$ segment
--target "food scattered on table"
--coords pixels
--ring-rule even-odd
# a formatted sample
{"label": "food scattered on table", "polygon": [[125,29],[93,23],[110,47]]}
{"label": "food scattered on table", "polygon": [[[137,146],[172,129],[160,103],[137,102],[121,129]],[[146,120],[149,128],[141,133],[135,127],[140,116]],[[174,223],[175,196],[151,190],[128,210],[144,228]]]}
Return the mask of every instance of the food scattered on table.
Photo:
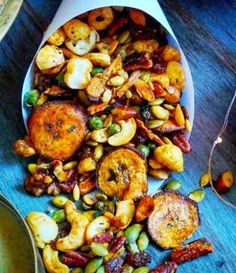
{"label": "food scattered on table", "polygon": [[233,185],[234,181],[234,177],[232,171],[228,170],[227,170],[223,172],[214,183],[213,185],[217,192],[221,194],[229,191]]}
{"label": "food scattered on table", "polygon": [[[36,212],[30,212],[26,218],[36,240],[37,245],[42,251],[43,260],[48,273],[66,272],[103,273],[157,273],[176,272],[177,265],[205,255],[213,251],[213,245],[206,239],[200,239],[185,245],[181,246],[182,242],[191,236],[200,224],[197,203],[182,194],[172,191],[161,191],[153,196],[143,196],[138,202],[131,199],[117,201],[115,197],[109,196],[100,191],[96,191],[87,194],[73,201],[68,197],[58,195],[52,199],[52,204],[58,208],[48,213]],[[150,270],[149,266],[153,258],[148,249],[151,240],[163,248],[174,248],[171,252],[170,259]]]}
{"label": "food scattered on table", "polygon": [[174,250],[171,253],[171,260],[177,263],[178,264],[190,261],[197,258],[208,254],[212,252],[213,252],[213,247],[212,245],[207,239],[203,238],[204,239],[199,239],[183,246],[178,247]]}
{"label": "food scattered on table", "polygon": [[148,219],[148,227],[149,233],[154,242],[158,245],[163,248],[173,248],[178,246],[193,234],[200,224],[200,220],[199,215],[198,208],[195,202],[183,195],[174,191],[157,193],[154,197],[154,202],[155,206],[153,210]]}
{"label": "food scattered on table", "polygon": [[72,19],[56,30],[38,52],[35,61],[35,69],[32,90],[25,95],[25,106],[29,108],[28,129],[28,136],[16,142],[14,148],[15,152],[25,157],[37,154],[38,160],[28,166],[30,174],[24,181],[25,190],[37,196],[45,193],[55,195],[61,192],[72,193],[77,184],[83,196],[97,187],[101,189],[109,196],[117,196],[118,200],[142,198],[148,191],[147,178],[148,174],[157,179],[167,179],[170,173],[184,171],[184,160],[183,153],[189,153],[191,149],[190,145],[184,133],[191,131],[187,109],[181,103],[181,98],[185,85],[185,74],[181,62],[180,51],[168,43],[166,33],[163,27],[148,15],[137,9],[124,8],[120,9],[108,7],[92,11]]}

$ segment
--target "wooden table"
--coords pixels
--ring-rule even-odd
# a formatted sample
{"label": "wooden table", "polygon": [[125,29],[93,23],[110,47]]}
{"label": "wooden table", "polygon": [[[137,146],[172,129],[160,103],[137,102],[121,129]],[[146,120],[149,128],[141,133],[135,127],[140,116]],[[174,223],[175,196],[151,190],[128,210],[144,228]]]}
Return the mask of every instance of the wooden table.
{"label": "wooden table", "polygon": [[[199,176],[207,170],[207,160],[212,143],[223,121],[224,115],[236,85],[236,1],[232,0],[213,1],[199,0],[161,0],[160,3],[188,59],[192,73],[195,87],[196,107],[194,126],[191,138],[192,153],[186,157],[186,171],[177,177],[183,181],[183,191],[187,193],[198,187]],[[22,182],[26,174],[27,161],[15,155],[12,151],[12,145],[15,140],[24,136],[25,132],[21,115],[20,103],[22,82],[28,66],[41,40],[43,32],[49,23],[58,7],[60,2],[55,0],[29,1],[25,0],[17,19],[4,39],[0,44],[0,88],[1,92],[0,105],[0,191],[15,204],[22,214],[25,215],[32,210],[44,211],[50,207],[49,201],[51,197],[45,196],[38,198],[30,196],[23,189]],[[198,260],[180,266],[178,272],[206,273],[213,272],[236,272],[236,211],[226,206],[218,200],[211,190],[207,189],[205,200],[199,205],[202,223],[193,238],[206,237],[212,241],[215,247],[214,253]],[[158,251],[154,253],[152,248],[151,253],[159,261],[163,260],[168,255],[168,251]],[[231,151],[226,151],[222,159],[222,164],[227,164],[227,158]]]}

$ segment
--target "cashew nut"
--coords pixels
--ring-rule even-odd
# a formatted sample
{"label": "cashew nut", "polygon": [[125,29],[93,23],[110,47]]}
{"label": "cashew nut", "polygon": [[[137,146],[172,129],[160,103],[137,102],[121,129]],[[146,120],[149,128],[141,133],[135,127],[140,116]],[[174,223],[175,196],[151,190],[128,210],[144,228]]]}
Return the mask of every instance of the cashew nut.
{"label": "cashew nut", "polygon": [[108,138],[108,143],[112,146],[120,146],[128,143],[134,136],[137,128],[135,120],[133,118],[129,118],[131,119],[117,121],[121,127],[121,131],[118,133]]}
{"label": "cashew nut", "polygon": [[56,244],[56,248],[61,251],[74,250],[78,248],[84,244],[85,240],[85,233],[87,226],[89,222],[86,217],[81,214],[77,211],[76,207],[72,201],[68,200],[65,205],[65,212],[67,220],[71,223],[71,229],[70,233],[66,236],[57,240]]}
{"label": "cashew nut", "polygon": [[111,64],[111,58],[109,54],[103,53],[89,53],[85,56],[94,64],[92,65],[98,65],[104,67],[110,66]]}
{"label": "cashew nut", "polygon": [[43,261],[48,273],[69,273],[69,269],[65,264],[61,263],[58,257],[58,251],[53,249],[52,248],[50,245],[46,245],[44,249],[43,250]]}
{"label": "cashew nut", "polygon": [[103,216],[101,216],[96,218],[95,218],[88,226],[86,230],[86,239],[88,243],[90,243],[95,235],[97,235],[101,234],[107,229],[110,227],[110,221],[107,217]]}
{"label": "cashew nut", "polygon": [[66,40],[66,36],[62,28],[57,29],[50,37],[49,36],[48,42],[53,45],[58,46],[62,45],[65,41]]}
{"label": "cashew nut", "polygon": [[72,89],[82,89],[87,87],[91,78],[90,72],[91,72],[93,67],[91,62],[86,58],[78,57],[73,57],[68,61],[67,68],[64,78],[65,83]]}
{"label": "cashew nut", "polygon": [[26,220],[29,226],[33,233],[36,243],[39,248],[44,248],[45,244],[49,243],[55,239],[58,233],[58,227],[55,221],[52,220],[49,216],[44,213],[38,212],[33,212],[35,211],[28,213]]}

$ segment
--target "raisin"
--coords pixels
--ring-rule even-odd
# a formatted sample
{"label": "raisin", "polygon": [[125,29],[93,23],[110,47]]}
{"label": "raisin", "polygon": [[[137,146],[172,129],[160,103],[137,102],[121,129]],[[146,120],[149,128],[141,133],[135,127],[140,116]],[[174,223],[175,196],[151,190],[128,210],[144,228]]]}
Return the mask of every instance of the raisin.
{"label": "raisin", "polygon": [[153,65],[151,69],[151,73],[152,72],[160,74],[158,73],[164,73],[166,69],[166,63],[162,58],[159,53],[159,52],[154,51],[152,55],[152,59]]}
{"label": "raisin", "polygon": [[124,236],[120,236],[118,237],[113,239],[110,243],[108,250],[113,253],[115,253],[125,244],[126,238]]}
{"label": "raisin", "polygon": [[108,273],[119,273],[121,272],[124,261],[125,260],[121,257],[117,257],[119,258],[112,259],[105,264],[105,272]]}
{"label": "raisin", "polygon": [[126,57],[125,61],[124,62],[124,69],[129,72],[134,71],[141,69],[149,69],[151,68],[153,64],[150,54],[148,52],[144,52],[138,53],[139,52],[134,52],[134,53]]}
{"label": "raisin", "polygon": [[147,252],[143,251],[141,252],[133,253],[129,253],[126,258],[126,262],[131,265],[134,266],[138,267],[147,265],[148,264],[151,262],[151,257]]}
{"label": "raisin", "polygon": [[177,269],[177,264],[174,262],[164,262],[164,263],[159,265],[155,268],[148,273],[175,273]]}
{"label": "raisin", "polygon": [[110,234],[106,232],[104,233],[103,233],[100,235],[95,235],[93,238],[94,242],[99,243],[110,243],[113,238],[114,237]]}

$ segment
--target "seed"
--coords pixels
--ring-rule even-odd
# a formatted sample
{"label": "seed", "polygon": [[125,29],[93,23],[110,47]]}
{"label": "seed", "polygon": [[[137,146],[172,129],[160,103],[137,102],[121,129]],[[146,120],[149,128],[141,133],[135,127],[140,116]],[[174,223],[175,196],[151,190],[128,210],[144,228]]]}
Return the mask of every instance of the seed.
{"label": "seed", "polygon": [[163,107],[167,109],[168,110],[172,111],[176,108],[172,105],[168,104],[163,104]]}
{"label": "seed", "polygon": [[68,201],[68,198],[67,198],[63,196],[57,196],[53,198],[51,202],[52,202],[52,204],[59,208],[64,208],[65,203]]}
{"label": "seed", "polygon": [[95,218],[95,216],[96,210],[88,210],[90,211],[86,211],[82,213],[88,220],[90,222],[92,222]]}
{"label": "seed", "polygon": [[74,268],[71,273],[83,273],[83,269],[78,267],[79,268]]}
{"label": "seed", "polygon": [[80,102],[86,106],[88,106],[92,103],[89,101],[89,99],[85,91],[83,90],[79,90],[77,95]]}
{"label": "seed", "polygon": [[83,196],[83,200],[86,204],[90,206],[94,205],[96,201],[90,196],[92,195],[87,194]]}
{"label": "seed", "polygon": [[108,244],[103,243],[105,244],[93,242],[91,244],[91,248],[94,254],[98,256],[104,257],[104,256],[108,255],[108,249],[107,251],[108,245]]}
{"label": "seed", "polygon": [[152,90],[154,90],[155,89],[153,83],[149,80],[147,83],[151,89]]}
{"label": "seed", "polygon": [[95,204],[95,209],[96,209],[103,212],[105,207],[105,206],[104,202],[100,201],[97,201]]}
{"label": "seed", "polygon": [[136,268],[132,273],[148,273],[149,272],[149,268],[145,266],[141,266],[143,267]]}
{"label": "seed", "polygon": [[100,160],[103,155],[104,151],[103,146],[102,144],[98,144],[95,148],[94,151],[93,158],[96,162]]}
{"label": "seed", "polygon": [[72,161],[67,163],[63,166],[63,170],[69,170],[73,169],[77,166],[78,162],[76,161]]}
{"label": "seed", "polygon": [[102,97],[102,101],[105,102],[109,102],[112,97],[112,91],[110,89],[106,89],[103,94]]}
{"label": "seed", "polygon": [[31,163],[29,164],[28,165],[28,171],[32,174],[34,174],[36,172],[37,168],[37,164]]}
{"label": "seed", "polygon": [[53,214],[52,218],[55,222],[59,223],[65,221],[66,219],[65,213],[63,209],[57,211]]}
{"label": "seed", "polygon": [[211,178],[211,176],[208,172],[206,173],[205,173],[201,176],[200,181],[200,186],[203,187],[207,186],[210,182]]}
{"label": "seed", "polygon": [[149,239],[146,232],[141,232],[141,233],[138,238],[137,243],[137,245],[140,251],[143,251],[148,247],[149,243]]}
{"label": "seed", "polygon": [[139,235],[143,228],[144,227],[140,224],[135,224],[129,227],[125,230],[124,235],[126,237],[127,241],[127,243],[135,243]]}
{"label": "seed", "polygon": [[88,132],[85,137],[85,141],[89,140],[91,136],[91,133],[93,132]]}
{"label": "seed", "polygon": [[122,43],[120,44],[125,43],[125,41],[129,38],[130,34],[130,31],[125,31],[121,33],[118,37],[119,44],[120,43]]}
{"label": "seed", "polygon": [[189,194],[189,198],[193,200],[198,203],[202,201],[205,195],[205,190],[201,189],[198,189],[194,191]]}
{"label": "seed", "polygon": [[106,201],[108,199],[107,195],[106,195],[102,193],[97,193],[96,196],[97,200],[102,201]]}
{"label": "seed", "polygon": [[105,120],[104,122],[104,126],[105,128],[109,127],[112,123],[113,122],[113,118],[110,114]]}
{"label": "seed", "polygon": [[101,265],[102,267],[103,259],[104,258],[95,258],[91,260],[87,263],[87,264],[84,270],[84,273],[95,273],[98,269]]}
{"label": "seed", "polygon": [[85,202],[81,202],[81,207],[82,209],[88,211],[86,210],[91,210],[92,206],[87,205]]}
{"label": "seed", "polygon": [[164,121],[162,120],[151,120],[146,122],[146,126],[151,129],[159,127],[164,124]]}
{"label": "seed", "polygon": [[87,252],[91,250],[91,249],[90,245],[84,245],[80,247],[80,251],[85,252]]}
{"label": "seed", "polygon": [[149,173],[149,174],[156,178],[161,180],[165,180],[168,179],[169,175],[169,172],[165,170],[161,169],[157,169],[157,170],[151,168],[150,167],[148,171]]}
{"label": "seed", "polygon": [[[104,121],[107,117],[108,116],[104,114],[99,117]],[[105,128],[105,123],[104,126]]]}
{"label": "seed", "polygon": [[127,54],[125,49],[123,48],[122,48],[119,53],[123,62],[124,58],[125,59]]}
{"label": "seed", "polygon": [[191,128],[190,121],[187,119],[185,119],[185,128],[187,132],[191,132]]}
{"label": "seed", "polygon": [[149,103],[150,106],[155,106],[160,105],[164,102],[164,98],[156,98],[154,101],[150,102]]}
{"label": "seed", "polygon": [[151,76],[150,79],[151,82],[157,82],[164,88],[168,88],[170,83],[169,78],[167,75],[168,74],[162,73],[164,74],[156,74],[155,76]]}
{"label": "seed", "polygon": [[127,99],[131,99],[132,97],[132,92],[129,90],[128,89],[125,93],[125,95]]}
{"label": "seed", "polygon": [[122,85],[125,81],[123,77],[119,76],[115,76],[111,78],[110,77],[109,84],[112,86],[118,86]]}
{"label": "seed", "polygon": [[159,119],[163,120],[167,119],[169,115],[168,116],[168,111],[162,107],[158,105],[157,106],[153,106],[151,107],[151,111],[156,118]]}
{"label": "seed", "polygon": [[73,189],[73,197],[74,201],[78,201],[80,198],[80,190],[78,184],[76,184]]}
{"label": "seed", "polygon": [[150,71],[144,71],[146,70],[142,71],[141,70],[141,74],[140,79],[144,81],[144,82],[148,82],[148,81],[150,78]]}
{"label": "seed", "polygon": [[181,182],[179,180],[175,179],[174,179],[170,181],[165,185],[165,189],[168,190],[170,190],[179,191],[181,187]]}
{"label": "seed", "polygon": [[139,252],[139,249],[136,243],[129,243],[131,244],[127,244],[127,248],[129,252],[134,253],[132,254]]}
{"label": "seed", "polygon": [[108,138],[108,134],[106,128],[105,129],[103,128],[104,129],[94,130],[91,135],[91,139],[95,141],[100,143],[104,143],[107,142]]}
{"label": "seed", "polygon": [[173,145],[173,144],[169,138],[164,136],[165,137],[162,137],[163,142],[167,143],[165,144],[169,144]]}
{"label": "seed", "polygon": [[81,174],[91,171],[95,170],[96,168],[96,163],[91,157],[87,157],[89,158],[86,158],[79,162],[78,167],[78,173]]}
{"label": "seed", "polygon": [[67,180],[67,172],[63,171],[62,166],[63,165],[59,165],[55,167],[53,171],[53,173],[57,178],[60,182],[63,182]]}
{"label": "seed", "polygon": [[95,147],[98,145],[98,142],[90,140],[85,142],[87,143],[86,144],[90,146]]}
{"label": "seed", "polygon": [[182,110],[181,106],[178,104],[175,109],[174,112],[174,118],[178,125],[183,126],[181,125],[185,125],[185,118],[183,113]]}
{"label": "seed", "polygon": [[181,106],[183,113],[186,119],[189,119],[189,115],[188,111],[185,106]]}
{"label": "seed", "polygon": [[105,268],[106,267],[102,266],[95,272],[98,273],[105,273]]}

